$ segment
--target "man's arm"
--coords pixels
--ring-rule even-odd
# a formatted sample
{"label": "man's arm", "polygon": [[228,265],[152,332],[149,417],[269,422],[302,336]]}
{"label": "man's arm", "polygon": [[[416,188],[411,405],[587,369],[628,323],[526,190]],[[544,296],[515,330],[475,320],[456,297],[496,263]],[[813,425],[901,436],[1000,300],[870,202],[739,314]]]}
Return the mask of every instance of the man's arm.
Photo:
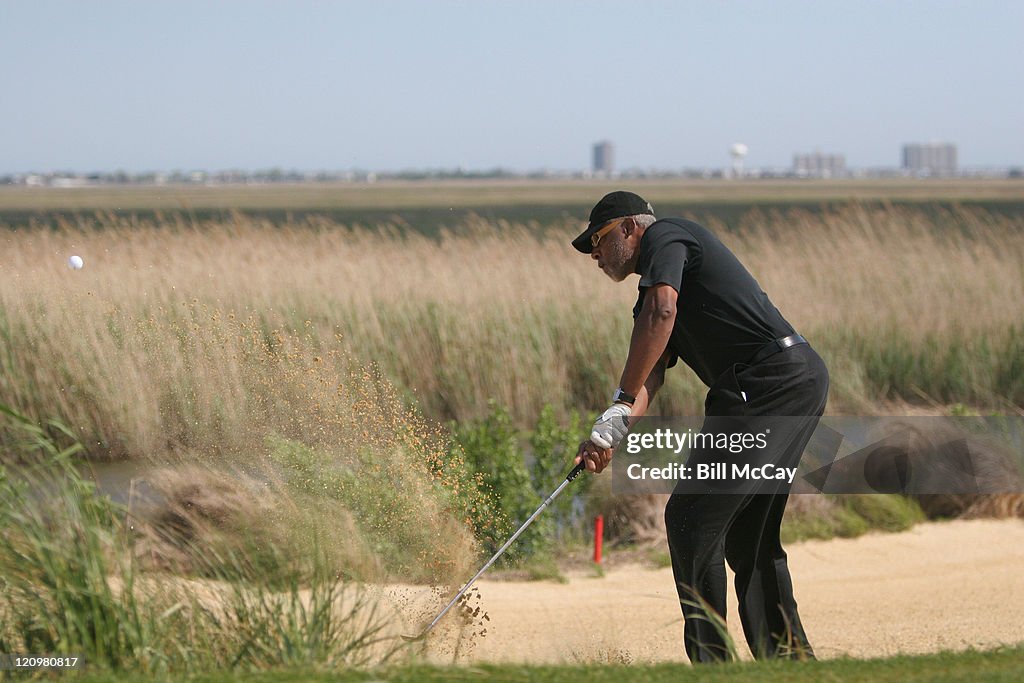
{"label": "man's arm", "polygon": [[[667,284],[659,284],[647,289],[641,311],[635,320],[628,355],[619,385],[624,392],[640,399],[640,395],[659,360],[663,357],[675,323],[678,292]],[[636,414],[636,404],[632,413]]]}
{"label": "man's arm", "polygon": [[[669,354],[667,350],[658,361],[637,395],[631,414],[630,422],[645,414],[656,394],[664,382],[664,375],[667,365]],[[609,464],[613,454],[613,450],[600,448],[588,439],[580,444],[574,464],[578,464],[583,459],[587,460],[587,470],[594,473],[600,473]]]}
{"label": "man's arm", "polygon": [[646,414],[649,407],[663,383],[669,357],[669,352],[666,350],[662,355],[649,375],[640,391],[636,396],[636,401],[633,406],[630,418],[630,422]]}

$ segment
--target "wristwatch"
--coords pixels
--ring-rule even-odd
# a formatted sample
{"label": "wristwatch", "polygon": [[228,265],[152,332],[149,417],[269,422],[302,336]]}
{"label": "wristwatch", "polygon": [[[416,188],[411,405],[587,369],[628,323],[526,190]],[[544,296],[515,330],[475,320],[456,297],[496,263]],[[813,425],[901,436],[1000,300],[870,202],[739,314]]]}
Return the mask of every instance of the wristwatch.
{"label": "wristwatch", "polygon": [[616,390],[613,396],[613,402],[624,403],[632,407],[636,401],[636,397],[626,393],[619,386]]}

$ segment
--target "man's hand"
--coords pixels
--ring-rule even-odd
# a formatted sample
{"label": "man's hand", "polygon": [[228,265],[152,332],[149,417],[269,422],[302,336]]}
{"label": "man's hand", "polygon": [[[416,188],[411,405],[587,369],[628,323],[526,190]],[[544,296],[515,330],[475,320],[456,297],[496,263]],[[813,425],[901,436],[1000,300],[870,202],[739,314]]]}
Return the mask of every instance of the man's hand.
{"label": "man's hand", "polygon": [[620,403],[615,403],[610,407],[595,421],[590,439],[594,444],[603,449],[614,449],[624,437],[628,431],[629,425],[628,419],[632,412],[630,406]]}
{"label": "man's hand", "polygon": [[588,439],[580,444],[574,464],[578,464],[585,459],[587,472],[595,473],[599,473],[605,469],[612,459],[612,450],[600,448]]}

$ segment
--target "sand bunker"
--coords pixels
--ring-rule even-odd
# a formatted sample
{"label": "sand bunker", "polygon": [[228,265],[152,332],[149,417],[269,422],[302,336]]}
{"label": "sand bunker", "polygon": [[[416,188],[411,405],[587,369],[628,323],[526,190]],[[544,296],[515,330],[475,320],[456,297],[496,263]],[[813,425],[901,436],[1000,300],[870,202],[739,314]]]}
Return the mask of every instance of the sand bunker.
{"label": "sand bunker", "polygon": [[[863,657],[988,647],[1024,641],[1024,522],[1017,520],[975,520],[925,524],[901,534],[873,534],[850,540],[810,541],[789,546],[790,565],[805,627],[820,658]],[[586,571],[569,573],[569,583],[480,580],[466,609],[448,614],[423,646],[425,658],[437,662],[616,663],[686,661],[681,645],[682,625],[670,569],[652,569],[634,565],[609,569],[603,578]],[[391,587],[387,593],[405,618],[410,634],[429,622],[459,586],[446,593],[425,587]],[[747,654],[733,603],[729,615],[730,628],[742,653]]]}

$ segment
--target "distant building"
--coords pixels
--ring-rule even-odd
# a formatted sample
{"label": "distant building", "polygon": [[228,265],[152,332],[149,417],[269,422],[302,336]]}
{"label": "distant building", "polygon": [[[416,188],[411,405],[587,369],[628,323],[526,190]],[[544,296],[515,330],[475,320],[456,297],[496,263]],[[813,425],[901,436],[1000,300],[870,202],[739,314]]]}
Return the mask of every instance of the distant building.
{"label": "distant building", "polygon": [[948,143],[934,143],[921,143],[905,144],[902,149],[902,167],[915,175],[943,176],[955,175],[957,171],[957,150],[955,145]]}
{"label": "distant building", "polygon": [[830,178],[845,177],[847,173],[845,158],[843,154],[826,154],[816,151],[812,153],[794,155],[793,164],[793,172],[798,176],[812,178]]}
{"label": "distant building", "polygon": [[593,145],[593,160],[592,169],[595,174],[611,175],[614,170],[614,149],[612,143],[608,141],[601,141]]}

